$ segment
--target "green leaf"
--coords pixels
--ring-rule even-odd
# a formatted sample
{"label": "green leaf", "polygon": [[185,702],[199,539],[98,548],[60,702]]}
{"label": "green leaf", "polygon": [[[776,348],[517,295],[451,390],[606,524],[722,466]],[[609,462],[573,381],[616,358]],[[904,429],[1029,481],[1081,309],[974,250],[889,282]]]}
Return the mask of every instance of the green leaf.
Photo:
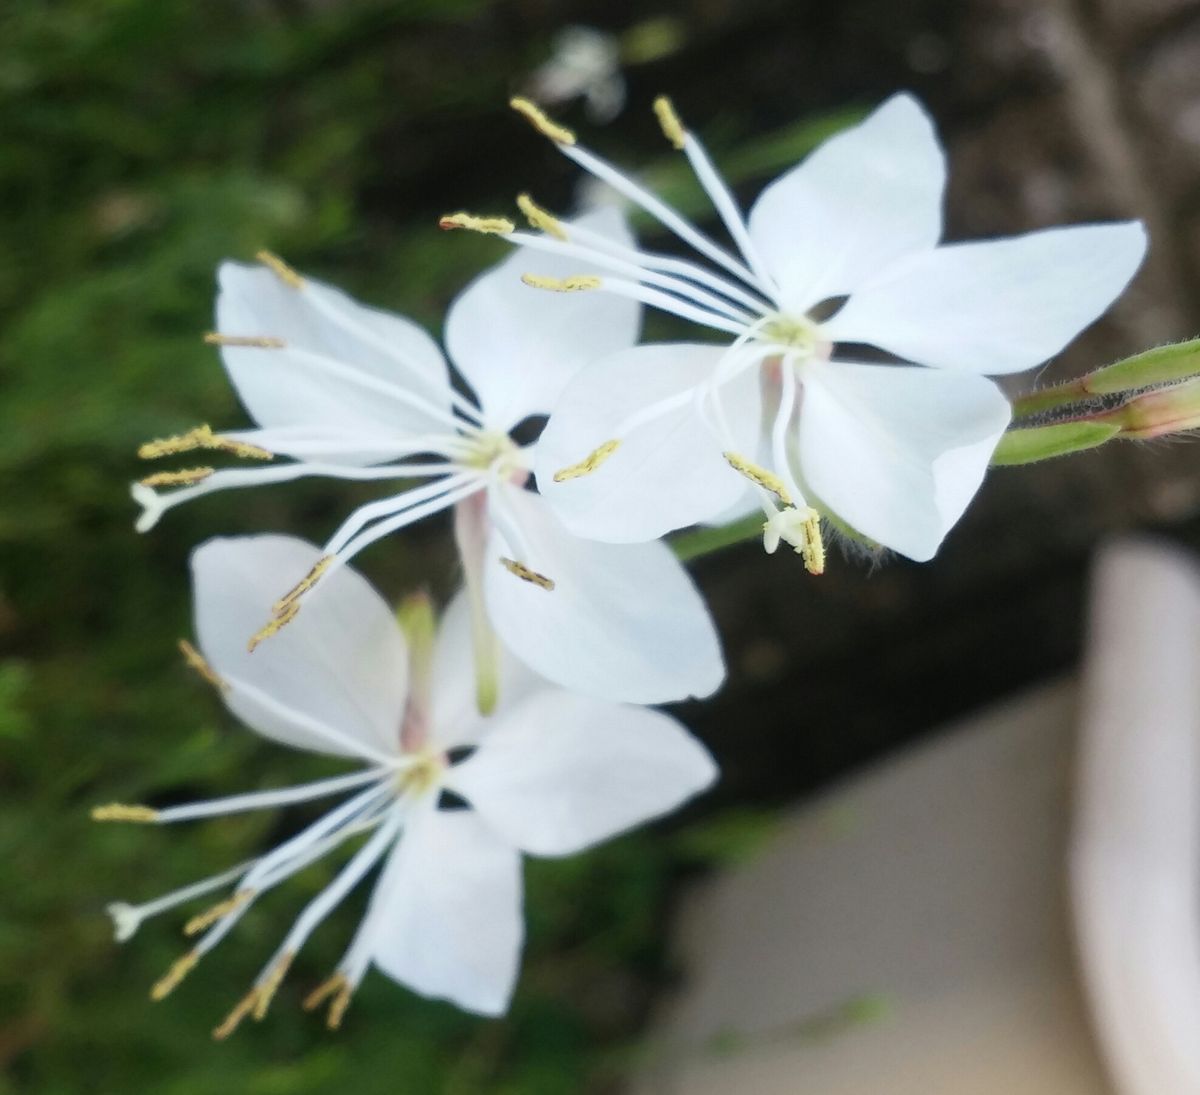
{"label": "green leaf", "polygon": [[1117,425],[1085,421],[1079,421],[1024,428],[1010,429],[1001,440],[991,460],[992,466],[1019,466],[1094,448],[1110,440],[1120,432]]}

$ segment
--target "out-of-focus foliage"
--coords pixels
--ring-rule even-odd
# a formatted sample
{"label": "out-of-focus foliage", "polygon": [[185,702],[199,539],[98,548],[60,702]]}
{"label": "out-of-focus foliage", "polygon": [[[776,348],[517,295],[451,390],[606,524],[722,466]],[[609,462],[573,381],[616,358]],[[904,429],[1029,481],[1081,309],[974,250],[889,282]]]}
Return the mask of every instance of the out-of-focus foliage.
{"label": "out-of-focus foliage", "polygon": [[[554,24],[540,37],[492,35],[503,15],[481,0],[332,3],[166,0],[22,0],[0,7],[0,760],[0,852],[5,882],[0,915],[0,1091],[66,1095],[88,1092],[273,1095],[321,1091],[546,1093],[576,1091],[628,1036],[662,971],[661,922],[679,872],[742,855],[763,818],[634,834],[583,858],[528,865],[529,949],[517,1001],[506,1022],[484,1022],[414,996],[378,975],[369,976],[337,1036],[299,1009],[301,995],[327,974],[354,927],[357,905],[338,911],[303,952],[266,1021],[215,1047],[208,1033],[243,992],[302,904],[333,868],[319,865],[263,902],[167,1002],[151,1005],[145,992],[185,945],[177,930],[189,911],[152,921],[125,947],[115,945],[102,907],[110,899],[143,900],[239,861],[308,815],[245,816],[165,830],[89,824],[87,808],[97,801],[178,801],[291,783],[332,770],[244,733],[178,662],[173,642],[190,631],[186,552],[210,534],[282,529],[321,539],[351,506],[351,487],[316,484],[215,497],[173,513],[148,537],[135,536],[128,490],[137,442],[207,421],[222,427],[245,422],[213,353],[199,339],[210,324],[215,264],[266,247],[365,298],[432,324],[461,282],[501,253],[493,240],[438,234],[432,223],[446,207],[508,201],[542,147],[502,110],[505,96],[543,55]],[[395,597],[416,581],[446,593],[456,576],[444,529],[381,545],[363,561]],[[769,135],[759,146],[739,143],[746,127],[727,117],[714,144],[736,150],[737,175],[769,172],[794,160],[831,122]],[[662,149],[652,173],[690,204],[679,163]],[[492,147],[527,142],[493,172],[476,139],[506,126]]]}

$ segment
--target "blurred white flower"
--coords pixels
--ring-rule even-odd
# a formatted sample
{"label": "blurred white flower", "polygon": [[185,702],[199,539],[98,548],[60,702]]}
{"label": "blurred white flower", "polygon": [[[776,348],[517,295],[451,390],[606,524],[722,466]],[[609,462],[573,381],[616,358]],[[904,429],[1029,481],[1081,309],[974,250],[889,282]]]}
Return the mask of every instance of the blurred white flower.
{"label": "blurred white flower", "polygon": [[598,124],[609,122],[619,114],[625,103],[625,82],[620,70],[620,46],[617,37],[592,27],[572,26],[561,31],[554,39],[552,57],[534,72],[528,89],[533,98],[548,105],[558,105],[582,96],[589,119]]}
{"label": "blurred white flower", "polygon": [[[1065,227],[1007,239],[938,246],[946,165],[931,122],[914,98],[897,94],[856,127],[838,134],[764,190],[746,220],[700,144],[662,98],[655,106],[667,137],[684,152],[741,254],[729,253],[628,176],[576,143],[575,136],[522,99],[513,103],[563,154],[647,212],[712,265],[616,246],[584,228],[568,227],[566,240],[521,231],[507,235],[516,244],[574,262],[574,283],[652,306],[730,336],[732,343],[651,345],[617,351],[588,365],[566,388],[535,455],[538,487],[567,526],[580,535],[613,542],[637,542],[741,509],[762,507],[768,549],[785,540],[817,571],[822,563],[821,517],[916,560],[930,559],[975,493],[1011,414],[1006,398],[987,376],[1026,370],[1050,357],[1103,312],[1133,276],[1145,251],[1145,232],[1139,223]],[[868,363],[862,343],[903,360],[901,365]]]}
{"label": "blurred white flower", "polygon": [[[567,856],[666,812],[708,787],[718,774],[709,753],[672,718],[656,711],[584,697],[552,686],[511,658],[503,659],[500,702],[489,718],[480,715],[474,702],[469,612],[461,597],[450,606],[437,638],[428,605],[409,611],[409,641],[386,604],[364,579],[348,567],[331,576],[298,622],[255,656],[245,651],[244,631],[264,608],[263,592],[280,572],[313,565],[319,550],[289,537],[211,540],[193,554],[196,630],[205,661],[192,657],[219,687],[230,710],[258,733],[288,746],[355,759],[361,771],[305,785],[160,810],[116,804],[95,809],[95,818],[165,824],[346,794],[344,801],[275,849],[250,862],[141,906],[111,905],[118,939],[129,939],[144,919],[212,891],[232,887],[231,896],[190,920],[185,930],[199,941],[152,989],[153,999],[164,998],[265,893],[355,835],[368,837],[328,885],[307,904],[247,995],[213,1033],[223,1039],[248,1015],[262,1019],[291,962],[312,932],[375,865],[384,862],[362,922],[332,977],[306,999],[308,1008],[330,1001],[329,1026],[337,1027],[353,992],[371,965],[418,992],[488,1016],[505,1012],[515,982],[523,936],[520,855]],[[449,807],[440,800],[445,789],[467,803]]]}
{"label": "blurred white flower", "polygon": [[[449,358],[476,391],[478,406],[454,390],[444,356],[423,329],[399,316],[365,307],[333,288],[300,276],[269,255],[260,268],[228,263],[221,266],[216,335],[230,379],[260,429],[216,435],[206,427],[142,446],[147,458],[212,448],[251,458],[293,457],[294,462],[218,470],[206,467],[155,474],[132,487],[143,512],[137,528],[145,531],[173,506],[214,491],[320,476],[357,480],[424,480],[421,484],[360,507],[336,531],[310,574],[275,574],[279,592],[300,580],[245,637],[256,643],[289,622],[326,578],[368,545],[444,509],[454,506],[481,658],[494,648],[491,627],[529,666],[566,687],[628,702],[664,702],[714,692],[724,674],[718,641],[705,605],[683,568],[664,543],[616,546],[578,540],[553,516],[544,500],[524,488],[533,456],[509,435],[524,419],[549,411],[570,378],[593,357],[630,347],[636,342],[640,308],[633,300],[579,293],[548,296],[520,282],[528,263],[517,254],[477,278],[452,303],[445,328]],[[610,208],[580,218],[579,226],[623,249],[633,244],[620,214]],[[570,261],[551,257],[540,272],[552,278],[568,270]],[[486,674],[480,702],[489,703]]]}

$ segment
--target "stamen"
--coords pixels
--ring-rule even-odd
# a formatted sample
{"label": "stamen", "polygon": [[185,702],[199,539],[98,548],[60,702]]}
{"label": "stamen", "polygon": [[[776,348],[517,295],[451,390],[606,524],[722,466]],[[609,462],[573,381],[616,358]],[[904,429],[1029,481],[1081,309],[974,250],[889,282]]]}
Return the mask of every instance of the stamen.
{"label": "stamen", "polygon": [[723,456],[733,468],[752,482],[775,495],[784,506],[792,506],[792,500],[788,489],[779,477],[767,469],[732,451],[724,451]]}
{"label": "stamen", "polygon": [[300,609],[300,602],[291,602],[282,611],[275,615],[257,632],[248,640],[247,651],[252,653],[262,641],[276,634],[285,626],[294,620]]}
{"label": "stamen", "polygon": [[464,229],[485,234],[507,235],[515,231],[515,225],[509,218],[478,216],[465,212],[443,215],[437,223],[442,230]]}
{"label": "stamen", "polygon": [[570,146],[576,144],[576,136],[571,130],[554,122],[538,107],[531,101],[522,97],[515,97],[509,100],[510,107],[528,120],[536,130],[557,144]]}
{"label": "stamen", "polygon": [[802,558],[806,569],[810,574],[819,575],[825,571],[825,551],[820,525],[821,518],[818,512],[810,507],[789,507],[772,514],[763,526],[764,549],[773,554],[782,540],[788,542]]}
{"label": "stamen", "polygon": [[232,897],[218,903],[201,913],[191,918],[185,925],[183,931],[186,936],[193,936],[203,931],[230,913],[235,911],[243,906],[255,896],[256,891],[249,889],[238,890]]}
{"label": "stamen", "polygon": [[653,108],[665,136],[675,149],[683,150],[686,143],[686,132],[680,119],[670,99],[666,96],[658,96],[653,103]]}
{"label": "stamen", "polygon": [[212,1033],[214,1040],[223,1041],[233,1034],[238,1028],[245,1017],[255,1010],[258,1002],[259,992],[258,988],[252,988],[248,994],[239,1001],[219,1026],[214,1029]]}
{"label": "stamen", "polygon": [[272,606],[272,612],[277,616],[283,613],[304,594],[311,590],[334,561],[334,556],[326,555],[319,559],[306,576]]}
{"label": "stamen", "polygon": [[619,439],[610,439],[599,446],[585,458],[577,463],[563,468],[554,473],[553,480],[558,483],[581,477],[597,470],[619,447],[621,443]]}
{"label": "stamen", "polygon": [[186,639],[179,639],[178,648],[183,656],[186,664],[209,684],[221,691],[227,691],[229,686],[212,668],[208,662],[198,650]]}
{"label": "stamen", "polygon": [[526,273],[521,276],[522,282],[530,287],[562,293],[599,289],[603,285],[600,277],[592,275],[574,275],[563,279],[559,279]]}
{"label": "stamen", "polygon": [[229,335],[218,332],[208,332],[203,337],[203,341],[209,345],[232,347],[272,349],[280,349],[286,347],[286,342],[280,338],[260,336],[239,336]]}
{"label": "stamen", "polygon": [[256,253],[256,259],[268,267],[286,284],[290,287],[297,290],[303,289],[305,284],[303,277],[276,255],[266,250],[261,250]]}
{"label": "stamen", "polygon": [[150,993],[151,999],[156,1002],[163,1000],[176,988],[198,963],[201,954],[196,948],[185,954],[175,961],[164,976],[152,986]]}
{"label": "stamen", "polygon": [[541,230],[562,241],[568,241],[568,235],[562,223],[545,209],[536,204],[528,193],[522,193],[517,196],[517,205],[532,227]]}
{"label": "stamen", "polygon": [[339,1029],[346,1010],[353,994],[353,988],[346,976],[339,971],[333,975],[311,992],[305,999],[302,1006],[307,1011],[314,1011],[332,996],[327,1018],[327,1028],[331,1030]]}
{"label": "stamen", "polygon": [[554,591],[556,582],[546,576],[515,560],[505,557],[500,557],[500,562],[510,573],[524,581],[531,583],[547,591]]}
{"label": "stamen", "polygon": [[174,471],[159,472],[143,478],[139,481],[141,486],[151,488],[194,485],[208,478],[214,474],[215,470],[212,466],[200,466],[191,468]]}
{"label": "stamen", "polygon": [[200,449],[224,452],[245,459],[272,460],[274,455],[265,448],[215,434],[209,425],[202,425],[185,433],[147,442],[139,447],[138,456],[142,459],[155,459],[166,456],[180,454]]}
{"label": "stamen", "polygon": [[91,819],[100,822],[110,822],[156,823],[160,817],[160,811],[143,805],[129,805],[117,803],[112,803],[95,807],[91,811]]}
{"label": "stamen", "polygon": [[295,957],[295,952],[285,952],[273,967],[257,990],[257,996],[253,1011],[253,1018],[257,1021],[262,1021],[265,1017],[275,994],[286,975]]}

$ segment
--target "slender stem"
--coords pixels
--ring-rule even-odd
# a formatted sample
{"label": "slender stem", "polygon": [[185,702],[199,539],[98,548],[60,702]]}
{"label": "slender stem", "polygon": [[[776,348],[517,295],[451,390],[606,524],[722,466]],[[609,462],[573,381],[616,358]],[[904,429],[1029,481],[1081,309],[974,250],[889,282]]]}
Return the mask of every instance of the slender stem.
{"label": "slender stem", "polygon": [[670,541],[670,546],[680,560],[686,562],[743,542],[755,539],[762,536],[763,519],[761,514],[754,514],[727,525],[694,529],[674,537]]}

